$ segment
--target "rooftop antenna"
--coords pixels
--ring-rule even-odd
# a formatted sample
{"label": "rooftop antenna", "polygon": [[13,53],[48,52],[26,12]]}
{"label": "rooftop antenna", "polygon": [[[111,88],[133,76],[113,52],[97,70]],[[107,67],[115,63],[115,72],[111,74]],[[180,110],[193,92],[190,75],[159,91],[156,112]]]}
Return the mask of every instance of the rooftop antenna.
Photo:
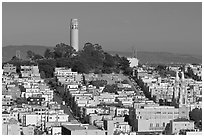
{"label": "rooftop antenna", "polygon": [[132,58],[137,58],[137,52],[134,46],[132,46]]}

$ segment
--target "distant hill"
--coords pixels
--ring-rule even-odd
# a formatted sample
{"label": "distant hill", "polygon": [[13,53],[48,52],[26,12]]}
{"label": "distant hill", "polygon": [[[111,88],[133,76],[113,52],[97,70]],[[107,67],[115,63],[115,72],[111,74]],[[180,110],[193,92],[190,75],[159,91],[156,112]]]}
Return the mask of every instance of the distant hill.
{"label": "distant hill", "polygon": [[2,58],[3,56],[2,61],[4,62],[9,61],[12,57],[16,55],[16,51],[19,50],[20,52],[21,57],[22,59],[26,59],[28,49],[29,50],[30,50],[36,53],[37,54],[43,55],[45,51],[47,48],[51,49],[54,47],[49,47],[37,45],[24,45],[20,46],[16,45],[9,45],[11,46],[6,46],[2,48]]}
{"label": "distant hill", "polygon": [[[177,54],[165,52],[147,52],[139,51],[141,52],[137,52],[137,56],[140,62],[145,63],[185,63],[202,63],[202,56],[187,55]],[[21,58],[24,59],[26,59],[26,53],[29,49],[37,54],[43,55],[45,51],[47,48],[52,49],[53,49],[53,47],[49,47],[36,45],[25,45],[21,46],[13,45],[11,46],[6,46],[2,48],[2,61],[4,62],[9,61],[12,57],[16,55],[16,51],[19,50],[21,54]],[[107,52],[114,55],[117,54],[121,56],[131,57],[133,53],[129,52],[113,51],[105,51]]]}
{"label": "distant hill", "polygon": [[[138,52],[137,53],[137,58],[138,58],[140,62],[145,63],[160,63],[164,64],[175,63],[202,63],[202,56],[186,55],[172,53],[164,52],[150,52],[140,51]],[[107,52],[114,55],[115,54],[117,54],[122,56],[131,57],[132,57],[132,53],[130,52],[125,52],[113,51],[109,51]]]}

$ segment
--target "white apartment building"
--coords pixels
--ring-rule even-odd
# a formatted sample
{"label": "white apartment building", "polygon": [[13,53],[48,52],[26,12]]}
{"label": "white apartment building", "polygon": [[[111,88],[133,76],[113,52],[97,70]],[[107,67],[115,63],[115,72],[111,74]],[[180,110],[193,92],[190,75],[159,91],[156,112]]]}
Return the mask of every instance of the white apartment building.
{"label": "white apartment building", "polygon": [[162,131],[164,130],[166,126],[170,121],[171,120],[175,119],[179,117],[179,109],[177,108],[167,106],[149,107],[145,107],[145,106],[143,107],[134,109],[134,111],[131,111],[132,114],[130,114],[131,121],[134,121],[132,125],[135,131],[140,132],[149,132],[158,131]]}
{"label": "white apartment building", "polygon": [[40,77],[40,75],[39,71],[38,66],[21,66],[21,73],[22,77]]}

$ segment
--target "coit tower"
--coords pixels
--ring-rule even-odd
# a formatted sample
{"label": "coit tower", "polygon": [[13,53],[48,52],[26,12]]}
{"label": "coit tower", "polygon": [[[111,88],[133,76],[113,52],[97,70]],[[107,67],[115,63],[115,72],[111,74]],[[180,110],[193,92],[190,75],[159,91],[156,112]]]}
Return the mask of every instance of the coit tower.
{"label": "coit tower", "polygon": [[78,40],[79,40],[78,37],[78,20],[76,19],[71,19],[70,30],[70,44],[77,52],[79,50],[78,43],[79,43]]}

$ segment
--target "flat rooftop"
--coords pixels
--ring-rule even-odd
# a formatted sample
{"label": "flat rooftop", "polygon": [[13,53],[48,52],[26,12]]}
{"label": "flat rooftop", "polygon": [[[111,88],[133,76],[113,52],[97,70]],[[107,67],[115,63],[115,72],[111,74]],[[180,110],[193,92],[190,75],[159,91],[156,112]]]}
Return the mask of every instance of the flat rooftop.
{"label": "flat rooftop", "polygon": [[64,125],[62,126],[71,131],[78,130],[98,130],[98,128],[92,125]]}

